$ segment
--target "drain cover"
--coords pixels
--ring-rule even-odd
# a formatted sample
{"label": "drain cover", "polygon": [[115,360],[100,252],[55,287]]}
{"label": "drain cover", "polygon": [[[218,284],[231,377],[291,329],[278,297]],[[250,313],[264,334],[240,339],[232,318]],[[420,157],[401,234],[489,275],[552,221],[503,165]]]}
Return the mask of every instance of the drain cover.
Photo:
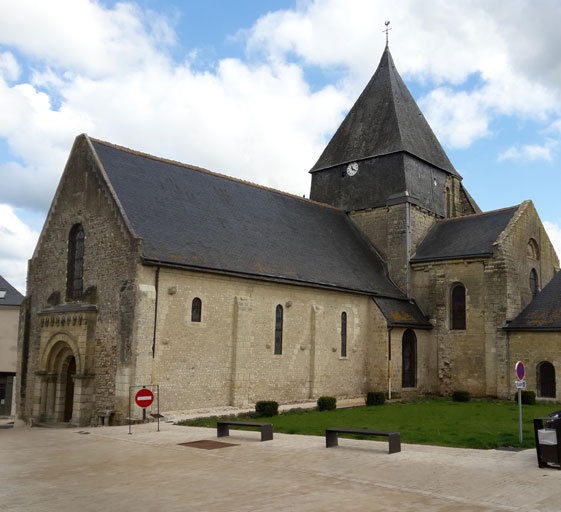
{"label": "drain cover", "polygon": [[210,450],[215,449],[224,448],[232,446],[239,446],[239,444],[235,444],[210,440],[199,440],[201,441],[196,441],[183,443],[179,443],[180,446],[194,447],[195,448]]}

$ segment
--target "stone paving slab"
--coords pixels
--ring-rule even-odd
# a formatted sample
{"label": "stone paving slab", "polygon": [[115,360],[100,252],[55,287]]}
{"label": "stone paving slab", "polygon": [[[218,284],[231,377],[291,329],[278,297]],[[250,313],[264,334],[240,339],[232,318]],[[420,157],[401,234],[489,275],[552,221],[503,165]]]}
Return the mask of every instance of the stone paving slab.
{"label": "stone paving slab", "polygon": [[259,432],[230,430],[231,436],[219,440],[240,445],[211,451],[182,446],[178,443],[207,439],[217,440],[215,429],[176,426],[163,423],[157,433],[155,424],[135,425],[130,436],[127,427],[48,429],[23,427],[0,431],[0,501],[3,511],[52,512],[76,508],[82,512],[105,510],[226,511],[252,512],[273,510],[310,511],[445,511],[449,512],[530,511],[556,512],[561,510],[561,471],[538,468],[534,449],[515,452],[470,450],[403,444],[401,453],[388,455],[386,441],[342,439],[339,447],[326,449],[324,437],[276,434],[273,441],[260,442]]}

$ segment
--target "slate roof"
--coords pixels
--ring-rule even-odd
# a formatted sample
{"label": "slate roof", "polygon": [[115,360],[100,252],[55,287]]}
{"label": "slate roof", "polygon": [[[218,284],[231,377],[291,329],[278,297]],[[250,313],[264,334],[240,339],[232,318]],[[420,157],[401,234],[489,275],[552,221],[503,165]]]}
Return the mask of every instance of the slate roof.
{"label": "slate roof", "polygon": [[558,272],[553,278],[519,315],[505,326],[505,330],[540,331],[557,331],[561,330],[561,272]]}
{"label": "slate roof", "polygon": [[519,207],[516,206],[499,210],[468,216],[442,220],[435,222],[417,249],[411,263],[419,262],[492,256],[493,252],[493,244],[504,229]]}
{"label": "slate roof", "polygon": [[0,293],[0,306],[20,306],[24,298],[23,295],[1,276],[0,277],[0,292],[5,291],[6,293],[5,297],[1,298],[2,293]]}
{"label": "slate roof", "polygon": [[388,47],[386,47],[375,73],[358,99],[347,115],[320,157],[310,172],[326,169],[340,164],[401,151],[405,151],[455,176],[459,176],[397,71]]}
{"label": "slate roof", "polygon": [[433,327],[426,316],[424,316],[415,302],[406,299],[402,300],[382,297],[374,297],[373,300],[379,308],[386,319],[389,326],[394,327],[412,327],[425,329],[429,329]]}
{"label": "slate roof", "polygon": [[143,238],[142,249],[145,262],[170,264],[199,270],[323,287],[402,298],[402,294],[387,276],[383,261],[345,213],[338,209],[193,167],[141,154],[90,138],[94,149],[131,225],[135,236]]}

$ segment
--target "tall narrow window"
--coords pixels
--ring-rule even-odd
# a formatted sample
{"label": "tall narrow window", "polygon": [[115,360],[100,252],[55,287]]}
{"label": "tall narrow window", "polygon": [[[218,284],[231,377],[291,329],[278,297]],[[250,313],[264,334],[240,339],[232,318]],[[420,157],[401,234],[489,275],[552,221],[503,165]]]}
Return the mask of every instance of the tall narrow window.
{"label": "tall narrow window", "polygon": [[452,215],[452,208],[451,199],[450,188],[448,187],[446,187],[446,215],[447,217],[451,217]]}
{"label": "tall narrow window", "polygon": [[281,305],[277,305],[276,310],[275,333],[275,339],[274,354],[278,355],[282,354],[282,347],[283,325],[283,308]]}
{"label": "tall narrow window", "polygon": [[342,312],[341,317],[341,357],[346,357],[347,355],[347,316],[346,312]]}
{"label": "tall narrow window", "polygon": [[466,330],[466,309],[465,288],[462,284],[458,284],[453,287],[451,297],[451,329],[456,330]]}
{"label": "tall narrow window", "polygon": [[407,388],[416,387],[417,354],[417,341],[416,336],[413,330],[407,329],[403,335],[402,340],[402,387]]}
{"label": "tall narrow window", "polygon": [[555,368],[552,363],[545,361],[542,362],[537,365],[537,381],[538,396],[546,398],[556,398]]}
{"label": "tall narrow window", "polygon": [[194,322],[201,322],[202,306],[201,298],[195,297],[192,302],[191,321]]}
{"label": "tall narrow window", "polygon": [[67,295],[68,299],[81,299],[83,290],[83,271],[84,249],[84,232],[81,224],[77,224],[72,227],[69,235],[68,256],[67,283]]}
{"label": "tall narrow window", "polygon": [[537,294],[539,290],[538,276],[536,271],[533,267],[530,272],[529,281],[530,291],[531,289],[532,294],[532,298],[534,298]]}

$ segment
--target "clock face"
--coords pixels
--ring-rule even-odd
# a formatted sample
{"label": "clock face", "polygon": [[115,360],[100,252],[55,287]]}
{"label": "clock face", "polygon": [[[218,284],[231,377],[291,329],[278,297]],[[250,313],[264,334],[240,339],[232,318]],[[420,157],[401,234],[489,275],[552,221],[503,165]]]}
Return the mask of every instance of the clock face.
{"label": "clock face", "polygon": [[346,171],[349,176],[354,176],[358,171],[359,166],[357,162],[351,162],[347,167]]}

